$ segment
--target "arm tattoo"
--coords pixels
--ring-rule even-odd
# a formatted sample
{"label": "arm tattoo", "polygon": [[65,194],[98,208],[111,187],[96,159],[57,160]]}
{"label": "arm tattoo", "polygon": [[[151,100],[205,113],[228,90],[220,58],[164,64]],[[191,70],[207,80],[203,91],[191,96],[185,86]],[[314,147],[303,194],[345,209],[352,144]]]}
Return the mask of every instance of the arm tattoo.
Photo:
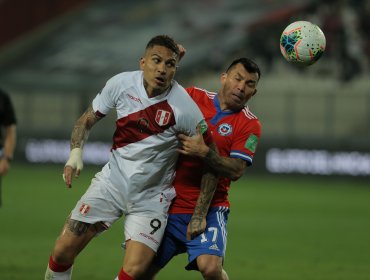
{"label": "arm tattoo", "polygon": [[80,118],[76,122],[72,132],[71,139],[71,149],[76,148],[82,148],[88,137],[89,133],[91,129],[101,118],[102,117],[97,116],[94,111],[91,105],[88,108]]}
{"label": "arm tattoo", "polygon": [[206,223],[206,218],[204,217],[205,218],[200,217],[195,214],[193,214],[191,219],[188,225],[187,234],[190,233],[190,238],[192,239],[203,232],[204,232],[205,229],[207,224]]}
{"label": "arm tattoo", "polygon": [[[194,210],[193,219],[199,221],[200,224],[202,219],[202,218],[206,216],[213,197],[215,191],[217,187],[218,180],[218,176],[206,165],[205,166],[205,171],[202,178],[200,188],[201,188],[199,197],[198,198],[196,206]],[[216,147],[212,146],[211,145],[210,150],[215,148]]]}
{"label": "arm tattoo", "polygon": [[67,224],[68,229],[74,234],[78,236],[85,234],[90,226],[90,224],[84,222],[78,221],[72,219],[68,219]]}
{"label": "arm tattoo", "polygon": [[237,158],[224,157],[219,155],[215,149],[209,149],[209,151],[204,160],[207,164],[209,166],[216,171],[217,171],[220,176],[228,177],[229,178],[233,180],[235,180],[242,176],[246,167],[247,166],[245,161],[241,159]]}

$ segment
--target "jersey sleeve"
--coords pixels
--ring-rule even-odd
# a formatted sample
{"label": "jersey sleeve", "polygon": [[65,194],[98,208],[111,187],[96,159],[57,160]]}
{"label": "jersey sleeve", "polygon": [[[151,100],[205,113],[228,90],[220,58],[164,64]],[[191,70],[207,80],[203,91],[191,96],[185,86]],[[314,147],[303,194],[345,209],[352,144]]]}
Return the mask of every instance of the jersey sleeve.
{"label": "jersey sleeve", "polygon": [[255,121],[251,122],[246,126],[239,126],[239,132],[235,134],[236,136],[231,147],[230,157],[235,158],[240,158],[246,161],[248,165],[252,165],[253,161],[254,155],[256,151],[259,140],[261,136],[261,123],[257,120],[253,120]]}
{"label": "jersey sleeve", "polygon": [[194,136],[197,132],[197,128],[199,128],[200,132],[204,135],[207,131],[208,130],[208,126],[205,120],[203,115],[195,103],[190,98],[188,116],[187,121],[187,125],[189,133],[188,132],[189,136]]}
{"label": "jersey sleeve", "polygon": [[92,103],[93,110],[98,114],[102,116],[104,116],[108,114],[110,110],[116,106],[118,99],[120,93],[119,80],[117,76],[116,76],[107,81],[107,82],[103,89],[97,95],[94,99]]}
{"label": "jersey sleeve", "polygon": [[198,88],[198,90],[197,91],[196,87],[192,86],[194,87],[189,87],[185,89],[186,91],[193,100],[197,105],[199,101],[200,103],[201,96],[203,95],[203,91],[201,95]]}
{"label": "jersey sleeve", "polygon": [[196,104],[189,95],[185,92],[181,92],[181,88],[177,94],[179,95],[177,102],[179,102],[177,107],[179,112],[178,117],[178,126],[177,128],[179,133],[185,134],[189,136],[194,136],[197,132],[197,126],[203,135],[207,130],[208,126],[205,120],[203,115],[200,110]]}
{"label": "jersey sleeve", "polygon": [[[214,143],[212,135],[210,129],[208,129],[207,123],[204,121],[205,124],[202,123],[202,124],[205,128],[202,133],[205,142],[208,146],[213,143]],[[196,89],[193,85],[193,87],[189,87],[185,89],[186,91],[196,104],[199,102],[199,92],[198,95]],[[198,104],[197,107],[199,108]]]}
{"label": "jersey sleeve", "polygon": [[192,97],[193,100],[194,98],[195,88],[193,87],[189,87],[185,88],[186,92]]}

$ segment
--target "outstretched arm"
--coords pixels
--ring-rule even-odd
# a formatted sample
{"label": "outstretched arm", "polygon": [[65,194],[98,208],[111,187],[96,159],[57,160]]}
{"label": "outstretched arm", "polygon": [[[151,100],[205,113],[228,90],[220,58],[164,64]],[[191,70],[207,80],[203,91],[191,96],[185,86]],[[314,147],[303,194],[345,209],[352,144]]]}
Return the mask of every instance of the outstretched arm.
{"label": "outstretched arm", "polygon": [[72,185],[72,178],[74,174],[78,177],[83,167],[82,156],[82,151],[84,143],[86,142],[91,129],[102,117],[98,116],[94,111],[91,105],[90,105],[80,118],[76,122],[73,129],[71,137],[71,150],[69,159],[66,164],[64,168],[63,178],[66,184],[69,189]]}
{"label": "outstretched arm", "polygon": [[[198,235],[204,232],[206,225],[206,218],[208,211],[210,205],[215,191],[217,187],[218,179],[217,174],[205,164],[203,176],[201,182],[200,192],[194,212],[187,229],[187,239],[190,240],[194,238]],[[214,144],[210,145],[210,150],[214,150],[217,153],[215,150],[216,148]]]}
{"label": "outstretched arm", "polygon": [[220,176],[227,177],[233,180],[237,180],[243,175],[247,165],[245,161],[241,159],[220,156],[215,149],[210,149],[205,143],[203,139],[202,135],[197,134],[194,136],[188,136],[183,134],[179,134],[178,137],[182,142],[182,146],[179,152],[185,155],[196,156],[204,159],[205,163],[217,172]]}

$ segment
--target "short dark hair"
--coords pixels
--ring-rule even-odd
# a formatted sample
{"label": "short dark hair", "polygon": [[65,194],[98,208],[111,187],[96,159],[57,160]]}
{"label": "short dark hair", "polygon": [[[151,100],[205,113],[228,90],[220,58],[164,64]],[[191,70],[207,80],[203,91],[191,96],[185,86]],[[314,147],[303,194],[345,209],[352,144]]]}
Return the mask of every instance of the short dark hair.
{"label": "short dark hair", "polygon": [[147,45],[145,49],[146,50],[155,46],[163,46],[173,51],[178,57],[180,53],[180,51],[177,44],[174,40],[174,39],[167,35],[159,35],[154,37],[147,43]]}
{"label": "short dark hair", "polygon": [[227,74],[235,65],[236,65],[240,63],[244,66],[245,70],[246,70],[250,73],[257,73],[258,75],[258,80],[259,80],[261,76],[261,72],[258,65],[255,62],[248,58],[243,57],[241,58],[235,59],[229,66],[226,71]]}

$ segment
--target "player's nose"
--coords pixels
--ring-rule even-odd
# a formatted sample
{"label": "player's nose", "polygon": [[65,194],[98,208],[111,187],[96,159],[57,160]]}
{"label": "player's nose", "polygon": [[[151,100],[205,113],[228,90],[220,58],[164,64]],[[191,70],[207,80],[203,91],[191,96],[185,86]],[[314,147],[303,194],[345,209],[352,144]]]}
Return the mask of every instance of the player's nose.
{"label": "player's nose", "polygon": [[165,63],[159,63],[157,66],[157,71],[163,74],[167,73],[166,72],[166,67]]}

